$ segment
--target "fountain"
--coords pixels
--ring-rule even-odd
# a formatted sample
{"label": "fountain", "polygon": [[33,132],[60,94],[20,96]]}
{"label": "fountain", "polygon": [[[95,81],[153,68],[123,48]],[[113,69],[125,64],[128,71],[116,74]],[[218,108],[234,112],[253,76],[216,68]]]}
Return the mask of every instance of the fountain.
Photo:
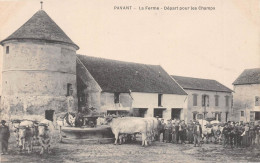
{"label": "fountain", "polygon": [[61,140],[63,141],[61,142],[70,143],[82,144],[86,143],[88,144],[93,143],[97,143],[101,144],[108,143],[112,143],[114,139],[114,136],[109,125],[97,124],[97,119],[104,117],[104,114],[97,112],[95,108],[90,108],[88,109],[83,109],[75,115],[76,117],[75,123],[75,127],[62,127],[61,131],[67,136]]}

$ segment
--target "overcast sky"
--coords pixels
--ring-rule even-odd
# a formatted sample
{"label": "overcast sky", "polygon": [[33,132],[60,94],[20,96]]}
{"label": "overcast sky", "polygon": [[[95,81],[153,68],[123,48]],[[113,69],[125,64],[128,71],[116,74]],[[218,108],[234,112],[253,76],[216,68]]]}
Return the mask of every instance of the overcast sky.
{"label": "overcast sky", "polygon": [[[214,79],[218,81],[232,89],[232,83],[244,69],[251,68],[260,67],[260,22],[259,13],[260,7],[259,0],[44,0],[43,8],[48,14],[64,31],[80,48],[76,53],[92,56],[134,62],[149,64],[161,65],[169,74],[210,79]],[[0,40],[5,39],[28,20],[32,15],[40,9],[40,0],[20,0],[12,1],[8,0],[0,1]],[[156,6],[160,7],[169,6],[175,7],[206,6],[212,6],[216,8],[214,11],[204,11],[200,10],[196,11],[144,11],[138,10],[139,6]],[[114,10],[114,6],[123,6],[125,5],[132,6],[137,10],[125,11]]]}

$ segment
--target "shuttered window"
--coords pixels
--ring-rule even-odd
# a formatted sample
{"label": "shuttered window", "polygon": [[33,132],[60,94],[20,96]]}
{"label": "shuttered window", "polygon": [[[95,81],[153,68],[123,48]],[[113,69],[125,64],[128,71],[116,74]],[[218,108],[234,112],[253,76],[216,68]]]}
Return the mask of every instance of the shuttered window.
{"label": "shuttered window", "polygon": [[114,93],[114,103],[117,103],[115,104],[119,103],[119,94],[121,93]]}
{"label": "shuttered window", "polygon": [[227,108],[229,105],[229,96],[225,96],[226,106]]}
{"label": "shuttered window", "polygon": [[255,106],[259,106],[259,96],[256,96],[255,99]]}
{"label": "shuttered window", "polygon": [[193,106],[197,106],[197,97],[198,95],[197,94],[193,94]]}
{"label": "shuttered window", "polygon": [[219,106],[219,96],[217,95],[215,95],[215,106]]}

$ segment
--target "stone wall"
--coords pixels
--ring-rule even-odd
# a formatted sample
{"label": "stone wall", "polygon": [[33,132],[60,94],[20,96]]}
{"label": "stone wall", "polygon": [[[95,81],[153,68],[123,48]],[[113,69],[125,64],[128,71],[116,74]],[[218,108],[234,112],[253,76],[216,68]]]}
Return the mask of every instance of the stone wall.
{"label": "stone wall", "polygon": [[[26,41],[8,41],[4,43],[2,79],[2,83],[3,87],[2,92],[2,112],[8,113],[12,115],[19,114],[43,114],[44,110],[51,109],[55,110],[59,112],[68,110],[68,105],[67,88],[68,84],[71,84],[73,92],[72,94],[73,98],[73,106],[69,109],[73,111],[77,110],[77,98],[76,75],[76,50],[72,47],[59,44],[49,43],[37,41],[30,42]],[[9,54],[6,54],[5,48],[9,45]]]}
{"label": "stone wall", "polygon": [[[203,106],[202,105],[202,95],[208,95],[209,97],[209,106],[206,107],[207,114],[207,117],[215,117],[214,111],[215,112],[221,112],[221,121],[224,122],[226,121],[226,112],[228,112],[228,120],[231,120],[232,112],[231,108],[232,104],[232,93],[224,92],[209,91],[195,90],[189,90],[185,89],[185,90],[188,94],[188,113],[187,117],[188,121],[193,120],[193,112],[197,111],[198,113],[203,114],[205,107]],[[196,94],[197,96],[197,106],[193,106],[193,94]],[[215,95],[218,95],[219,99],[218,102],[218,106],[215,106]],[[229,96],[229,103],[227,107],[226,105],[226,101],[225,96]]]}

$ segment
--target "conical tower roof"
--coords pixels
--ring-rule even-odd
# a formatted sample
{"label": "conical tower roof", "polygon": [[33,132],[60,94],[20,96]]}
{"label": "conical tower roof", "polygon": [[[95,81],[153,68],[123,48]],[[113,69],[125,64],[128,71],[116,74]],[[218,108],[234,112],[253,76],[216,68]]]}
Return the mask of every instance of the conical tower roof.
{"label": "conical tower roof", "polygon": [[11,40],[19,40],[23,39],[34,40],[41,40],[51,42],[55,42],[68,44],[73,46],[77,49],[79,49],[79,48],[64,32],[48,15],[44,10],[40,10],[34,14],[30,19],[17,30],[7,38],[0,42],[0,44],[2,44],[6,41]]}

